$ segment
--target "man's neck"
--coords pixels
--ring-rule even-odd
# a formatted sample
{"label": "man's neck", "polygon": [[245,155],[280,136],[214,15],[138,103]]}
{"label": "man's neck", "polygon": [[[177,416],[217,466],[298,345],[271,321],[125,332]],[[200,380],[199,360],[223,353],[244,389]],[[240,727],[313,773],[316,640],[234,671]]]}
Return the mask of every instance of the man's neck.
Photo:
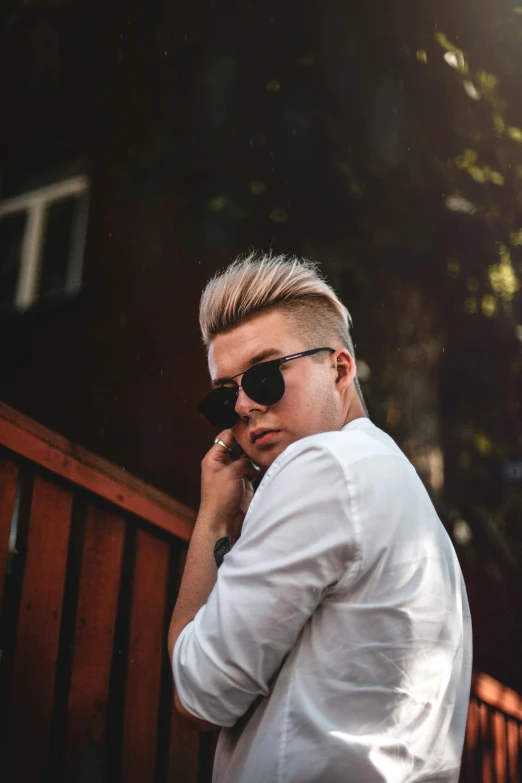
{"label": "man's neck", "polygon": [[350,422],[356,419],[363,418],[368,418],[367,414],[363,406],[358,397],[355,399],[351,400],[348,406],[345,417],[340,429]]}

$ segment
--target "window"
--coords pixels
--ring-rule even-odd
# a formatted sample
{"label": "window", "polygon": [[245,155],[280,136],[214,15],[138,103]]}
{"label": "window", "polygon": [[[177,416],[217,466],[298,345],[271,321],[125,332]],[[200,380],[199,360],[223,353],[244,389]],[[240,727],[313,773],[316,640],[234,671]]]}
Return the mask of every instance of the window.
{"label": "window", "polygon": [[84,176],[79,176],[33,190],[0,202],[0,310],[6,309],[27,310],[38,301],[72,296],[80,290],[81,283],[89,200],[89,179]]}

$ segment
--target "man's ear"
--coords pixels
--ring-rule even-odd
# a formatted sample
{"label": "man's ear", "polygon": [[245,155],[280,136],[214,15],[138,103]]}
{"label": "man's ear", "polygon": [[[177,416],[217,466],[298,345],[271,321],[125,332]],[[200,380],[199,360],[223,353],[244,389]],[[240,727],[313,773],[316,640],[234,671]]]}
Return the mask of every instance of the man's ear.
{"label": "man's ear", "polygon": [[342,390],[348,387],[353,381],[356,376],[356,368],[355,361],[347,349],[343,348],[338,351],[334,356],[336,375],[336,385],[339,390]]}

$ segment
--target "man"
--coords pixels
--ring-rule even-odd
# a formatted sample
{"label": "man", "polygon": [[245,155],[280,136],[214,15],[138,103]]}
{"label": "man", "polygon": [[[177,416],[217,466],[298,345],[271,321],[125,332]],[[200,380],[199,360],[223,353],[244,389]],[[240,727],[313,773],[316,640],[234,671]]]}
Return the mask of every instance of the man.
{"label": "man", "polygon": [[[231,266],[208,284],[201,301],[200,322],[214,388],[198,407],[220,431],[202,464],[201,504],[169,633],[169,647],[179,711],[205,728],[222,727],[214,765],[214,783],[411,783],[415,781],[457,782],[466,722],[471,672],[471,627],[466,592],[454,549],[414,468],[391,439],[368,420],[358,385],[347,310],[311,264],[281,257],[250,257]],[[263,477],[253,497],[251,479],[257,474]],[[246,456],[232,460],[237,443]]]}

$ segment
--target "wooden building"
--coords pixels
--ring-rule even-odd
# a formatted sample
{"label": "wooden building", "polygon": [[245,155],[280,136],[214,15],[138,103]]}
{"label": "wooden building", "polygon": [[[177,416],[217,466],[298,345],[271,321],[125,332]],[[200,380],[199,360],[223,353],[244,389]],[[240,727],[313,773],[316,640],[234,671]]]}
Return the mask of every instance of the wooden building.
{"label": "wooden building", "polygon": [[[0,10],[0,402],[19,413],[4,413],[2,422],[29,416],[35,442],[52,438],[75,465],[108,460],[111,479],[128,491],[139,476],[138,497],[163,492],[155,511],[127,507],[42,459],[41,447],[28,453],[2,435],[3,533],[12,522],[14,475],[30,476],[25,519],[29,526],[31,497],[44,508],[34,525],[51,525],[59,556],[54,574],[27,562],[31,582],[11,594],[26,657],[17,661],[13,646],[9,667],[21,683],[29,666],[31,638],[24,625],[24,591],[48,584],[54,599],[39,606],[75,619],[61,638],[51,611],[46,686],[40,705],[52,723],[40,746],[58,748],[66,736],[116,736],[114,754],[101,763],[118,774],[135,763],[125,752],[140,734],[125,712],[123,682],[134,683],[128,634],[145,609],[132,601],[131,560],[146,585],[157,561],[167,590],[156,593],[156,644],[173,591],[177,546],[154,527],[158,508],[198,508],[200,461],[215,434],[194,409],[209,384],[197,316],[200,291],[214,271],[250,247],[305,254],[320,262],[351,308],[365,391],[374,420],[396,438],[421,473],[459,550],[473,610],[476,668],[522,694],[521,523],[522,373],[516,324],[522,323],[515,266],[504,288],[481,290],[493,265],[508,269],[508,256],[492,257],[503,245],[491,227],[498,215],[509,214],[518,161],[511,147],[499,150],[481,125],[486,150],[506,162],[504,190],[492,183],[475,223],[440,198],[459,176],[471,178],[460,157],[456,173],[442,174],[441,162],[462,143],[460,125],[444,120],[460,101],[442,56],[424,83],[418,69],[436,61],[431,24],[420,16],[391,18],[376,26],[371,3],[352,14],[342,3],[328,2],[320,10],[293,1],[286,15],[274,0],[233,5],[70,0],[23,3],[10,0]],[[498,708],[509,713],[507,771],[516,774],[514,740],[521,707],[512,693],[503,701],[491,683],[477,695],[478,712],[469,746],[492,761],[493,736],[505,726],[486,717]],[[197,742],[189,733],[180,761],[173,761],[168,731],[150,734],[135,768],[144,779],[195,781]],[[74,562],[86,574],[97,567],[99,546],[106,555],[103,588],[112,596],[111,613],[123,606],[120,626],[104,614],[83,637],[81,623],[85,584],[70,574]],[[80,661],[92,647],[102,656],[95,676],[117,697],[102,730],[81,701],[90,677]],[[165,696],[148,708],[166,725],[174,720]],[[166,681],[165,664],[157,645],[152,691]],[[126,663],[118,675],[115,640],[127,634]],[[44,516],[51,501],[62,508],[62,528]],[[77,505],[82,537],[68,538]],[[467,754],[467,780],[477,780],[475,756]],[[453,2],[437,6],[438,19],[451,19]],[[203,744],[199,761],[203,783],[208,753]],[[68,688],[81,716],[70,718]],[[73,636],[83,640],[74,655],[66,649]],[[169,532],[186,543],[186,527]],[[109,576],[117,561],[121,566],[119,581]],[[65,661],[65,674],[54,671],[55,662]],[[109,642],[97,649],[104,628]],[[2,662],[4,696],[8,666]]]}

